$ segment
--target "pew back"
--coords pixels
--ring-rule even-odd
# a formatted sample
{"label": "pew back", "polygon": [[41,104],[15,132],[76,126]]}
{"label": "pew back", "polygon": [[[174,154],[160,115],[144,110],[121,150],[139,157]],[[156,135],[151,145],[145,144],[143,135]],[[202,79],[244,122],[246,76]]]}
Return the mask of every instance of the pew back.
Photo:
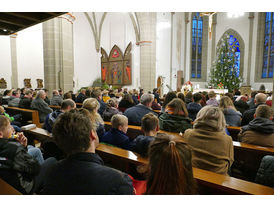
{"label": "pew back", "polygon": [[4,180],[0,178],[0,195],[22,195],[22,194],[6,182]]}

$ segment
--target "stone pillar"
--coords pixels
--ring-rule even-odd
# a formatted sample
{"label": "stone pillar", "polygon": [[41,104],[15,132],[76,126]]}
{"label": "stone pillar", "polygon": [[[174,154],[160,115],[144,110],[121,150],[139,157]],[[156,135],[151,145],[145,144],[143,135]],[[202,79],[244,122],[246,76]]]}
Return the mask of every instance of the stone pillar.
{"label": "stone pillar", "polygon": [[13,34],[10,36],[10,40],[11,56],[11,62],[12,70],[11,83],[11,87],[14,88],[18,88],[18,76],[17,59],[17,51],[16,40],[17,34]]}
{"label": "stone pillar", "polygon": [[74,64],[73,59],[73,21],[76,18],[69,14],[66,14],[50,20],[43,23],[43,35],[44,57],[44,83],[45,87],[50,91],[49,93],[51,96],[52,90],[62,88],[64,92],[66,92],[73,89]]}
{"label": "stone pillar", "polygon": [[[156,87],[155,82],[156,84],[156,13],[154,12],[146,13],[141,12],[143,13],[137,13],[140,27],[140,80],[141,88],[143,88],[147,93],[147,91],[151,91]],[[151,43],[142,43],[142,41],[151,41]]]}

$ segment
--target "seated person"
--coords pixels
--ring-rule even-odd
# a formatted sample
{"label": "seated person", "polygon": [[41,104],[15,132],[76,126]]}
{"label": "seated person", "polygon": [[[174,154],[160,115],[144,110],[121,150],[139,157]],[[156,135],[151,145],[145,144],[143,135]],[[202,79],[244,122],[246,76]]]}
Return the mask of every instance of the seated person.
{"label": "seated person", "polygon": [[105,112],[106,107],[106,103],[102,100],[102,93],[100,89],[97,89],[93,91],[92,92],[91,96],[97,100],[100,105],[100,107],[98,108],[98,112],[102,117],[104,110]]}
{"label": "seated person", "polygon": [[202,94],[198,93],[196,93],[193,95],[193,99],[194,101],[189,103],[187,106],[187,109],[189,114],[189,118],[190,118],[194,121],[196,118],[197,113],[199,112],[202,107],[200,103],[202,99]]}
{"label": "seated person", "polygon": [[259,168],[256,176],[255,181],[258,184],[265,185],[273,188],[274,186],[274,156],[268,155],[267,155],[263,157]]}
{"label": "seated person", "polygon": [[125,112],[125,110],[131,107],[135,106],[135,104],[132,98],[132,95],[128,94],[124,94],[123,98],[122,99],[119,103],[119,107],[118,105],[119,111],[124,112]]}
{"label": "seated person", "polygon": [[219,104],[217,100],[216,99],[216,93],[214,91],[210,91],[208,94],[209,100],[206,101],[207,106],[208,105],[217,106],[217,108]]}
{"label": "seated person", "polygon": [[156,97],[152,103],[151,109],[152,108],[154,110],[161,110],[161,107],[160,103],[156,103],[157,99],[156,101]]}
{"label": "seated person", "polygon": [[184,138],[186,142],[191,148],[193,152],[193,166],[198,168],[211,171],[220,174],[227,174],[234,160],[234,154],[232,138],[225,133],[226,124],[225,119],[223,113],[220,108],[213,106],[205,106],[200,110],[194,123],[194,128],[186,130],[184,134]]}
{"label": "seated person", "polygon": [[260,93],[256,94],[254,102],[255,103],[255,107],[252,108],[244,112],[242,118],[241,124],[242,126],[247,125],[248,125],[248,123],[254,119],[254,116],[256,109],[258,106],[266,103],[267,96],[263,93]]}
{"label": "seated person", "polygon": [[21,99],[19,103],[19,108],[30,109],[31,109],[32,96],[32,92],[31,90],[27,90],[24,95]]}
{"label": "seated person", "polygon": [[70,99],[67,99],[63,101],[61,105],[61,109],[59,110],[57,110],[47,115],[44,125],[44,129],[51,133],[52,131],[53,124],[54,124],[56,120],[59,115],[71,110],[71,109],[76,108],[76,105],[74,101]]}
{"label": "seated person", "polygon": [[187,93],[185,97],[185,101],[186,105],[187,105],[192,102],[193,102],[193,95],[191,91],[187,92]]}
{"label": "seated person", "polygon": [[50,105],[61,106],[63,99],[61,95],[60,97],[58,90],[53,90],[53,96],[51,100],[50,101]]}
{"label": "seated person", "polygon": [[92,122],[95,122],[96,126],[96,131],[99,138],[100,140],[104,135],[105,133],[104,122],[102,118],[98,112],[100,108],[100,104],[98,100],[94,98],[88,98],[84,100],[82,108],[87,109],[90,113],[91,114],[90,117]]}
{"label": "seated person", "polygon": [[197,194],[195,181],[193,177],[192,164],[191,149],[183,141],[176,138],[172,136],[165,134],[159,134],[155,140],[151,143],[148,156],[149,156],[148,175],[145,194],[150,195],[186,195]]}
{"label": "seated person", "polygon": [[3,94],[2,101],[2,105],[8,105],[8,103],[11,99],[12,95],[12,90],[5,90]]}
{"label": "seated person", "polygon": [[128,119],[128,123],[131,125],[134,125],[141,126],[141,120],[144,115],[148,113],[151,113],[156,115],[157,117],[157,113],[153,112],[151,108],[152,104],[152,103],[154,100],[154,95],[152,94],[143,94],[141,97],[140,102],[142,102],[137,105],[127,109],[124,114]]}
{"label": "seated person", "polygon": [[250,121],[248,125],[242,127],[240,132],[238,135],[239,141],[250,144],[258,145],[268,147],[274,147],[274,122],[272,121],[273,117],[273,109],[267,105],[261,105],[256,108],[255,116],[254,114],[254,120]]}
{"label": "seated person", "polygon": [[242,116],[240,112],[236,110],[232,101],[228,96],[223,96],[222,98],[221,96],[219,107],[223,112],[225,117],[226,123],[227,125],[232,126],[240,126],[241,124],[241,116]]}
{"label": "seated person", "polygon": [[234,105],[237,110],[238,111],[242,114],[247,110],[249,109],[249,105],[247,104],[248,98],[248,97],[244,95],[240,95],[242,96],[237,97],[234,103]]}
{"label": "seated person", "polygon": [[119,112],[118,107],[118,102],[116,98],[112,98],[108,100],[106,106],[107,104],[106,109],[103,113],[103,117],[104,121],[110,121],[112,116],[116,114],[121,114],[123,113]]}
{"label": "seated person", "polygon": [[135,138],[134,140],[135,144],[136,142],[135,151],[145,157],[147,157],[148,150],[150,142],[154,140],[159,130],[159,122],[158,118],[154,115],[150,113],[147,114],[143,116],[141,126],[144,135],[140,135]]}
{"label": "seated person", "polygon": [[17,114],[13,116],[11,116],[7,113],[5,111],[4,107],[0,106],[0,115],[2,115],[8,118],[11,123],[11,125],[15,128],[17,132],[21,132],[21,123],[20,121],[22,116],[21,114]]}
{"label": "seated person", "polygon": [[74,112],[66,112],[58,118],[53,128],[53,137],[58,147],[66,153],[67,157],[60,161],[49,166],[44,177],[45,184],[40,193],[48,195],[118,195],[125,194],[128,195],[133,194],[133,189],[132,182],[128,175],[115,169],[104,166],[103,160],[95,152],[96,147],[100,144],[96,132],[96,125],[89,117],[74,110],[71,110]]}
{"label": "seated person", "polygon": [[8,106],[11,107],[18,107],[19,105],[20,99],[20,95],[19,91],[16,91],[16,90],[12,92],[13,97],[12,97],[8,103]]}
{"label": "seated person", "polygon": [[165,112],[165,108],[167,104],[173,100],[173,99],[177,97],[176,93],[172,91],[171,91],[167,93],[164,99],[164,101],[162,107],[161,112]]}
{"label": "seated person", "polygon": [[188,112],[186,108],[185,104],[181,99],[177,98],[175,98],[166,106],[165,113],[161,114],[159,118],[160,128],[160,129],[171,132],[175,132],[180,133],[180,132],[184,133],[186,129],[191,128],[192,128],[191,120],[188,116]]}
{"label": "seated person", "polygon": [[53,111],[44,100],[45,100],[46,96],[46,94],[44,90],[39,90],[41,91],[38,91],[36,98],[32,101],[31,105],[31,109],[36,110],[38,111],[39,115],[39,119],[42,124],[45,120],[48,114],[53,112]]}
{"label": "seated person", "polygon": [[9,184],[20,192],[24,194],[32,194],[34,187],[34,177],[39,174],[40,166],[38,161],[33,158],[27,151],[27,140],[25,136],[20,132],[16,138],[9,138],[12,137],[13,129],[10,124],[10,122],[8,118],[4,116],[0,116],[0,155],[1,159],[0,170],[0,177]]}
{"label": "seated person", "polygon": [[100,142],[108,143],[109,144],[128,150],[134,151],[135,146],[135,142],[131,141],[129,137],[126,135],[128,127],[128,120],[126,116],[118,114],[114,115],[113,115],[111,119],[112,128],[110,131],[106,132],[104,136],[100,140]]}
{"label": "seated person", "polygon": [[86,89],[81,89],[80,92],[76,98],[76,101],[74,102],[79,103],[83,103],[83,102],[86,98]]}

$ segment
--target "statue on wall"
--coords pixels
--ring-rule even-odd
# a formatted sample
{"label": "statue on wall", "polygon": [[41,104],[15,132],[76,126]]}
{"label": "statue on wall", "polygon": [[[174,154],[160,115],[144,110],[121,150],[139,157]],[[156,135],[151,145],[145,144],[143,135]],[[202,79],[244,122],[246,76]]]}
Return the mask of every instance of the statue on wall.
{"label": "statue on wall", "polygon": [[24,87],[27,88],[32,88],[31,81],[31,79],[24,79]]}
{"label": "statue on wall", "polygon": [[0,89],[6,89],[7,87],[7,83],[5,79],[3,78],[1,78],[0,81]]}
{"label": "statue on wall", "polygon": [[125,51],[125,52],[124,56],[120,48],[116,45],[114,45],[110,52],[109,57],[106,52],[102,47],[101,50],[101,81],[110,85],[131,85],[132,81],[131,57],[131,50],[132,46],[130,42]]}
{"label": "statue on wall", "polygon": [[38,89],[42,89],[43,87],[43,80],[41,79],[36,79],[37,81],[37,87]]}

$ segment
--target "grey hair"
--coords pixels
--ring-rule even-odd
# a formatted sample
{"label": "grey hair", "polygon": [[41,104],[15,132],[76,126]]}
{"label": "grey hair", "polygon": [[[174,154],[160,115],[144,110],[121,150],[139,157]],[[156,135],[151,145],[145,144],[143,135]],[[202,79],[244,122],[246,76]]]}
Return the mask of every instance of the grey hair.
{"label": "grey hair", "polygon": [[146,105],[153,101],[154,99],[154,95],[152,94],[143,94],[140,99],[141,104]]}
{"label": "grey hair", "polygon": [[45,92],[44,90],[39,90],[37,93],[36,99],[41,98],[42,94],[46,93]]}

